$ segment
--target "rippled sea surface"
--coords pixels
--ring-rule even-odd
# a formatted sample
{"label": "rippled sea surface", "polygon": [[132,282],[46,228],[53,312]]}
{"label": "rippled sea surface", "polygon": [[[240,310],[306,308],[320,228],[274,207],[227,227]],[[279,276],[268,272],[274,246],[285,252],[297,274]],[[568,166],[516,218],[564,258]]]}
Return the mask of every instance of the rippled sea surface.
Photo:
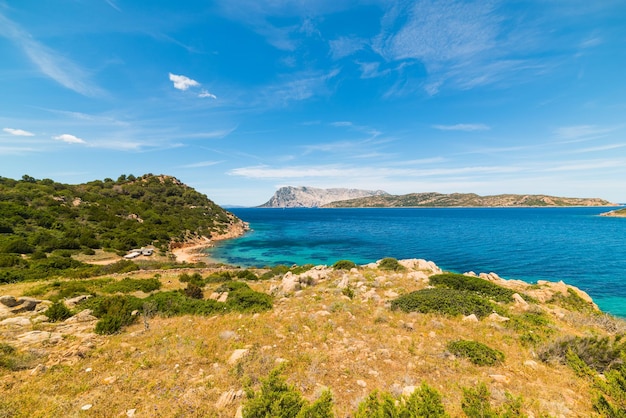
{"label": "rippled sea surface", "polygon": [[243,237],[224,242],[209,250],[209,257],[230,264],[244,266],[263,266],[281,264],[332,264],[339,259],[348,259],[362,265],[385,257],[406,258],[422,258],[433,261],[443,269],[458,272],[495,272],[507,279],[520,279],[531,283],[539,280],[562,281],[579,287],[589,293],[602,309],[613,314],[626,317],[626,218],[599,217],[608,208],[461,208],[309,209],[271,209],[248,208],[230,210],[249,224],[253,230]]}

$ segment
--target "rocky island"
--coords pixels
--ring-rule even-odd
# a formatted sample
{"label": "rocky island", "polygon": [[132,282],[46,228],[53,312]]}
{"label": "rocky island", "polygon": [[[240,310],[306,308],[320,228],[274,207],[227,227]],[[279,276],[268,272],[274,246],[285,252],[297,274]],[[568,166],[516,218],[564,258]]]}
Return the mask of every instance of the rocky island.
{"label": "rocky island", "polygon": [[325,189],[310,187],[297,187],[287,186],[279,188],[269,201],[259,206],[263,208],[287,208],[310,207],[321,207],[335,201],[352,199],[373,196],[383,196],[388,194],[382,190],[373,191],[356,189],[338,188]]}

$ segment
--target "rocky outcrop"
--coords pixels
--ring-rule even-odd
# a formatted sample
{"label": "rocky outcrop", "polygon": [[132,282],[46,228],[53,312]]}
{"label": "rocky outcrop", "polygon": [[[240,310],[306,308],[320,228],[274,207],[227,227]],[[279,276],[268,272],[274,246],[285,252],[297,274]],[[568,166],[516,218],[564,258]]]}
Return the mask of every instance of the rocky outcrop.
{"label": "rocky outcrop", "polygon": [[371,196],[378,196],[389,195],[385,192],[380,190],[375,191],[367,190],[339,188],[324,189],[311,187],[297,187],[287,186],[279,189],[269,201],[258,207],[276,208],[320,207],[336,201],[340,201]]}

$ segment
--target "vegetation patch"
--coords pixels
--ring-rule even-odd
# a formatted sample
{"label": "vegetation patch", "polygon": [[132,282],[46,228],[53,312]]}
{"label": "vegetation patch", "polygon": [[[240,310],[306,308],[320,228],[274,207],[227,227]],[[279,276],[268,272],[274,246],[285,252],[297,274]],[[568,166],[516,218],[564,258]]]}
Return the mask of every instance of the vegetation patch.
{"label": "vegetation patch", "polygon": [[526,346],[536,346],[544,341],[555,332],[549,319],[541,312],[526,312],[519,315],[509,315],[510,320],[505,323],[506,327],[515,331],[519,334],[519,338],[521,343]]}
{"label": "vegetation patch", "polygon": [[579,295],[574,289],[568,287],[567,292],[568,292],[567,296],[560,293],[555,293],[551,300],[548,301],[548,303],[554,303],[568,310],[572,311],[585,313],[592,314],[600,314],[593,306],[581,297]]}
{"label": "vegetation patch", "polygon": [[505,357],[503,353],[497,350],[493,349],[482,343],[476,341],[466,340],[457,340],[449,343],[447,347],[450,352],[460,357],[466,358],[475,365],[482,366],[492,366],[503,362]]}
{"label": "vegetation patch", "polygon": [[35,366],[40,357],[33,352],[22,352],[8,343],[0,343],[0,370],[5,369],[9,371],[16,371],[29,369]]}
{"label": "vegetation patch", "polygon": [[431,285],[438,287],[475,292],[500,302],[512,302],[512,296],[515,292],[478,277],[452,273],[445,273],[432,276],[429,279]]}
{"label": "vegetation patch", "polygon": [[141,291],[147,293],[157,290],[161,288],[161,282],[157,278],[141,279],[124,278],[124,279],[117,281],[113,281],[102,288],[102,291],[106,293],[129,293],[137,291]]}
{"label": "vegetation patch", "polygon": [[401,296],[391,302],[391,310],[401,310],[405,312],[435,313],[453,316],[474,314],[480,318],[484,317],[490,314],[494,308],[493,304],[484,298],[472,292],[445,288],[434,288],[415,291]]}
{"label": "vegetation patch", "polygon": [[626,338],[619,336],[613,338],[607,337],[576,337],[564,339],[551,344],[539,353],[539,358],[545,362],[556,362],[572,366],[576,369],[581,369],[578,365],[577,358],[581,361],[589,368],[599,373],[623,366],[626,355]]}
{"label": "vegetation patch", "polygon": [[490,392],[484,383],[480,383],[476,388],[463,388],[462,410],[468,418],[502,418],[527,417],[522,411],[523,401],[521,397],[515,397],[507,392],[505,394],[506,400],[501,406],[497,408],[491,405],[490,400]]}
{"label": "vegetation patch", "polygon": [[351,270],[352,268],[356,268],[356,264],[353,262],[349,260],[340,260],[336,262],[335,262],[332,267],[336,270]]}
{"label": "vegetation patch", "polygon": [[43,314],[48,317],[51,322],[59,322],[67,319],[72,316],[72,312],[66,307],[64,303],[57,301],[50,306]]}
{"label": "vegetation patch", "polygon": [[388,257],[381,260],[378,265],[379,269],[389,271],[401,271],[405,270],[405,267],[404,267],[400,264],[396,258]]}

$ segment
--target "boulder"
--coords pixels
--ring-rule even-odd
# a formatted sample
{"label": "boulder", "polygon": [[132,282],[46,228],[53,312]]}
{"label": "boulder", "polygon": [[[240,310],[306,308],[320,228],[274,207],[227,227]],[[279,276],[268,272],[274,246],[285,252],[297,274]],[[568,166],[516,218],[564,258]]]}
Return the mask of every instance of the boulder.
{"label": "boulder", "polygon": [[92,295],[80,295],[75,297],[64,300],[64,304],[69,308],[71,309],[75,307],[78,303],[82,302],[82,301],[92,297]]}
{"label": "boulder", "polygon": [[470,315],[463,317],[462,320],[464,322],[480,322],[475,314],[470,314]]}
{"label": "boulder", "polygon": [[281,284],[283,293],[292,293],[296,291],[296,290],[300,290],[300,286],[299,277],[288,271],[283,277]]}
{"label": "boulder", "polygon": [[12,296],[8,295],[3,295],[5,296],[0,296],[0,303],[9,308],[17,306],[19,304],[16,299]]}
{"label": "boulder", "polygon": [[42,331],[35,330],[33,331],[27,332],[16,337],[19,343],[26,344],[33,344],[45,342],[55,344],[62,340],[62,334],[54,332]]}
{"label": "boulder", "polygon": [[247,355],[249,351],[248,349],[236,349],[231,355],[229,359],[228,360],[228,364],[234,364],[241,359]]}
{"label": "boulder", "polygon": [[21,326],[19,327],[28,326],[32,325],[30,319],[25,317],[17,316],[18,317],[13,317],[5,319],[1,321],[0,320],[0,325]]}
{"label": "boulder", "polygon": [[229,406],[235,402],[235,401],[244,397],[245,393],[243,390],[238,390],[236,391],[231,389],[222,393],[219,398],[215,405],[216,409],[222,409]]}
{"label": "boulder", "polygon": [[34,311],[38,304],[39,304],[43,301],[28,297],[22,297],[16,300],[17,304],[11,307],[10,310],[13,314],[15,314]]}
{"label": "boulder", "polygon": [[92,315],[92,310],[88,309],[86,309],[69,318],[64,321],[66,323],[89,322],[98,320],[98,318]]}
{"label": "boulder", "polygon": [[502,316],[494,312],[488,316],[487,319],[493,322],[505,322],[510,320],[510,318]]}

